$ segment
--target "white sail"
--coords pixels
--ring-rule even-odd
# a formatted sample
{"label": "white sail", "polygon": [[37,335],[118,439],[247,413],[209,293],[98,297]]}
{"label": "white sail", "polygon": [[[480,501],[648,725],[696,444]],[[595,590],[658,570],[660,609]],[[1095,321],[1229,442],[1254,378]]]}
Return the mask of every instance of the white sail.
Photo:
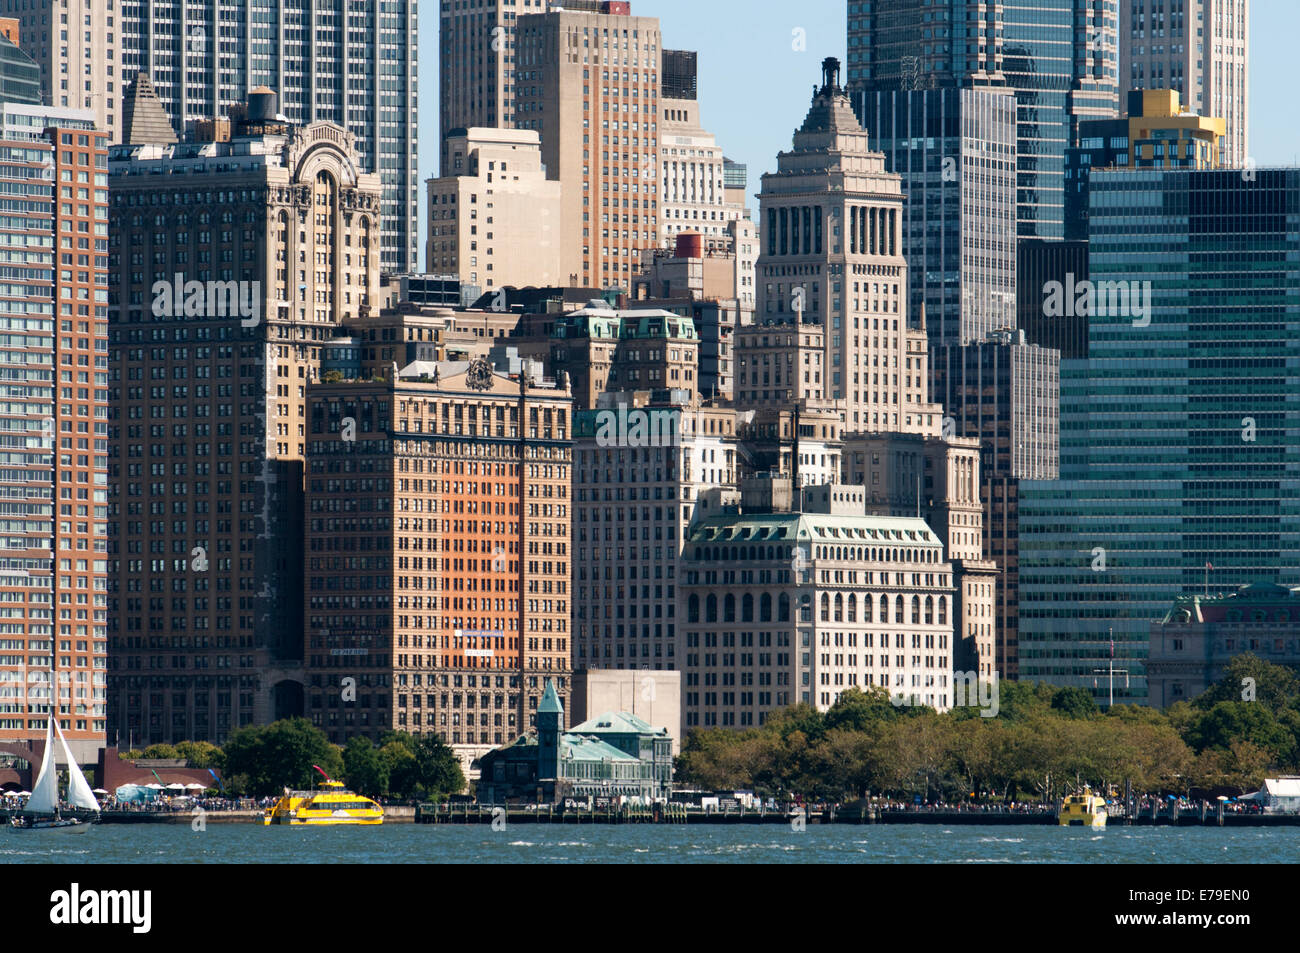
{"label": "white sail", "polygon": [[76,807],[96,811],[100,810],[99,805],[84,775],[72,754],[60,727],[55,722],[55,726],[68,767],[69,775],[68,802]]}
{"label": "white sail", "polygon": [[58,802],[58,781],[55,751],[54,719],[51,715],[48,725],[43,761],[31,794],[25,806],[26,811],[39,813],[54,813]]}

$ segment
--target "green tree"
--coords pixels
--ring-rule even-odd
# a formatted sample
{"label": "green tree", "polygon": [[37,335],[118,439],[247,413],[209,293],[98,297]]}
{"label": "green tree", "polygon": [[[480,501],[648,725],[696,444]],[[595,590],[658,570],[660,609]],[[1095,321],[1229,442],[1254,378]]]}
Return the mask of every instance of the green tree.
{"label": "green tree", "polygon": [[1278,719],[1270,708],[1257,702],[1220,701],[1189,725],[1186,734],[1186,741],[1199,751],[1208,747],[1227,751],[1234,741],[1246,741],[1267,752],[1274,764],[1290,764],[1294,759],[1296,738]]}
{"label": "green tree", "polygon": [[897,706],[893,704],[887,690],[881,686],[871,686],[865,692],[855,686],[845,689],[823,717],[822,722],[826,731],[843,730],[861,731],[882,720],[892,720],[917,710],[914,706]]}
{"label": "green tree", "polygon": [[349,741],[342,754],[345,779],[349,787],[355,791],[372,797],[387,794],[389,786],[389,764],[376,748],[369,738],[362,736],[354,736]]}
{"label": "green tree", "polygon": [[438,800],[465,790],[466,781],[458,759],[453,751],[435,734],[416,735],[399,731],[388,731],[382,736],[381,743],[386,753],[394,743],[406,749],[409,759],[393,751],[385,755],[391,763],[389,782],[390,791],[397,796]]}
{"label": "green tree", "polygon": [[296,717],[275,722],[265,726],[250,726],[236,730],[225,744],[226,771],[230,775],[243,775],[247,777],[246,790],[254,796],[277,794],[287,787],[293,789],[309,789],[319,777],[312,765],[318,766],[332,777],[342,774],[343,764],[340,749],[329,742],[327,736],[304,718]]}
{"label": "green tree", "polygon": [[173,760],[182,757],[175,746],[168,744],[154,744],[145,749],[141,757],[145,759],[156,760]]}
{"label": "green tree", "polygon": [[1083,718],[1090,717],[1099,713],[1099,709],[1093,697],[1086,689],[1079,687],[1063,687],[1056,692],[1051,701],[1051,708],[1070,718]]}
{"label": "green tree", "polygon": [[1206,712],[1222,702],[1244,702],[1255,701],[1275,712],[1287,706],[1295,707],[1300,695],[1300,679],[1293,668],[1269,663],[1249,651],[1234,657],[1225,668],[1223,677],[1194,700],[1192,705]]}
{"label": "green tree", "polygon": [[1000,680],[998,684],[999,696],[999,718],[1011,721],[1021,721],[1047,712],[1056,691],[1053,687],[1041,682],[1023,682]]}
{"label": "green tree", "polygon": [[184,741],[176,745],[177,756],[186,759],[189,765],[196,768],[211,768],[220,769],[224,767],[224,754],[221,748],[206,741]]}
{"label": "green tree", "polygon": [[786,738],[793,732],[801,732],[807,739],[818,740],[823,736],[827,727],[825,717],[814,705],[804,702],[769,713],[764,725],[765,730],[776,732]]}

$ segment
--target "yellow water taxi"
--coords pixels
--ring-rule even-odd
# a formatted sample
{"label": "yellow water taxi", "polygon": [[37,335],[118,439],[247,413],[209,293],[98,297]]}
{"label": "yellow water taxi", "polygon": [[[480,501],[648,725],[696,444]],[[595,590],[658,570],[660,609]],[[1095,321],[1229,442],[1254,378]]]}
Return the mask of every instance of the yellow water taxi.
{"label": "yellow water taxi", "polygon": [[1107,819],[1106,802],[1103,797],[1092,794],[1089,788],[1085,787],[1082,793],[1066,796],[1058,816],[1059,826],[1086,826],[1096,830],[1105,829]]}
{"label": "yellow water taxi", "polygon": [[316,791],[289,791],[264,813],[264,825],[278,824],[319,826],[326,825],[378,825],[383,823],[383,808],[375,801],[345,789],[341,782],[328,780]]}

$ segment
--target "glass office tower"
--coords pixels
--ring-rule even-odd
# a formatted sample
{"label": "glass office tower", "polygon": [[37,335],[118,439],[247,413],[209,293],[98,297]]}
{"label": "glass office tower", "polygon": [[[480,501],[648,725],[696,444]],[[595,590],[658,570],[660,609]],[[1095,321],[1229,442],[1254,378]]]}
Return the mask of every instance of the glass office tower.
{"label": "glass office tower", "polygon": [[1150,625],[1179,595],[1227,593],[1252,582],[1300,585],[1300,432],[1296,412],[1300,369],[1300,170],[1212,170],[1096,170],[1090,191],[1089,270],[1108,313],[1093,308],[1088,320],[1089,360],[1062,362],[1061,477],[1059,481],[1020,484],[1020,678],[1085,687],[1104,701],[1109,690],[1110,638],[1115,640],[1115,701],[1146,701],[1143,667]]}
{"label": "glass office tower", "polygon": [[929,89],[953,85],[1010,87],[1017,98],[1017,178],[1018,234],[1023,237],[1058,239],[1063,238],[1064,154],[1080,119],[1114,117],[1118,108],[1117,0],[1006,0],[999,4],[968,0],[854,0],[848,3],[848,74],[850,89]]}
{"label": "glass office tower", "polygon": [[909,327],[920,327],[923,307],[931,346],[966,344],[981,341],[991,332],[1016,328],[1016,101],[1009,90],[941,88],[931,90],[855,91],[854,108],[868,134],[871,147],[886,154],[886,168],[902,176],[905,195],[902,227],[909,283]]}

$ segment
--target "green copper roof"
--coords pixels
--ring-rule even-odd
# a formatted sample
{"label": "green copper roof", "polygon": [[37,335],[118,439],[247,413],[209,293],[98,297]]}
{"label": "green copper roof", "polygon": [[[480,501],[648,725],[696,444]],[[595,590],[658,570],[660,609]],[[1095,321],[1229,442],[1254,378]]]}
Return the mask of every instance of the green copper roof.
{"label": "green copper roof", "polygon": [[603,713],[570,729],[573,734],[599,735],[608,733],[619,734],[666,734],[665,730],[654,728],[647,722],[635,715],[627,712],[611,712]]}
{"label": "green copper roof", "polygon": [[544,694],[539,705],[538,713],[563,713],[563,707],[561,703],[552,681],[547,679]]}
{"label": "green copper roof", "polygon": [[592,761],[597,762],[610,761],[638,763],[639,759],[628,754],[599,739],[565,732],[561,737],[561,759],[568,761]]}
{"label": "green copper roof", "polygon": [[756,513],[743,515],[725,514],[708,518],[698,523],[690,532],[689,541],[695,543],[742,543],[790,540],[810,540],[829,543],[861,543],[878,542],[899,545],[939,545],[939,540],[922,519],[868,515],[837,515],[817,513]]}

